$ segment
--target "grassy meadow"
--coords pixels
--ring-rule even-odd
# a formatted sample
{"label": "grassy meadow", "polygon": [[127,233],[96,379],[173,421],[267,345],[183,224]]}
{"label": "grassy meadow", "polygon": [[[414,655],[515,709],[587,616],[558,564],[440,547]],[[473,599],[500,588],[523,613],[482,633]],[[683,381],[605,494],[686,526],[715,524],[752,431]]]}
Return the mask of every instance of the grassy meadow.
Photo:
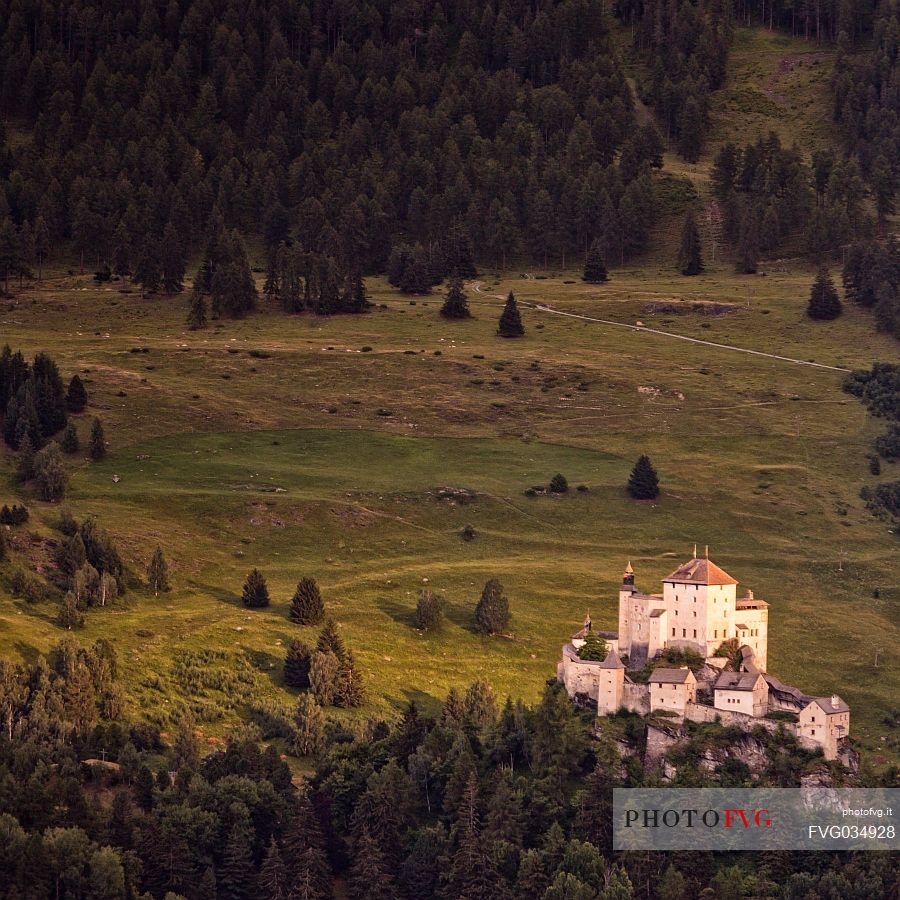
{"label": "grassy meadow", "polygon": [[[872,481],[865,458],[881,425],[840,388],[841,373],[551,314],[533,304],[849,369],[897,358],[896,341],[874,333],[868,316],[851,307],[834,323],[809,323],[804,313],[813,271],[800,260],[762,266],[757,276],[737,276],[721,257],[696,279],[680,278],[671,257],[679,222],[669,221],[660,250],[613,273],[607,286],[584,285],[575,270],[487,272],[468,291],[474,319],[452,324],[439,318],[440,295],[409,300],[375,277],[366,281],[376,308],[360,317],[287,316],[265,307],[245,321],[220,321],[194,333],[185,327],[187,297],[145,297],[119,282],[97,287],[89,275],[56,268],[39,283],[25,284],[0,311],[0,343],[53,355],[66,378],[81,373],[92,402],[77,424],[85,444],[92,416],[102,417],[110,445],[108,460],[96,465],[78,455],[66,504],[78,518],[95,513],[135,572],[142,573],[157,543],[169,559],[174,590],[157,598],[137,588],[112,608],[89,612],[80,642],[106,635],[118,647],[132,713],[165,722],[187,702],[205,706],[208,734],[221,735],[241,717],[249,695],[291,701],[280,677],[285,645],[295,635],[313,642],[316,632],[289,623],[286,607],[299,577],[314,576],[368,680],[369,703],[351,715],[392,715],[411,698],[434,711],[452,685],[463,688],[483,674],[500,694],[534,700],[554,670],[561,646],[589,610],[600,628],[615,628],[621,570],[630,558],[641,589],[658,591],[660,579],[704,543],[721,566],[771,604],[769,666],[781,678],[815,694],[840,693],[852,706],[852,731],[877,764],[899,758],[900,746],[881,719],[900,694],[897,646],[899,593],[896,538],[859,501],[859,487]],[[0,579],[0,644],[5,655],[30,659],[63,637],[53,604],[13,600]],[[15,536],[12,565],[46,565],[59,507],[28,500],[33,519]],[[502,579],[513,612],[512,635],[487,640],[471,630],[473,608],[486,578]],[[738,36],[734,65],[759,66],[761,84],[802,42],[779,48],[755,30]],[[663,493],[657,503],[632,503],[623,489],[632,464],[645,451],[660,471]],[[448,597],[448,618],[441,633],[422,635],[411,624],[417,593],[426,585]],[[819,96],[822,63],[785,69],[774,98]],[[190,666],[241,670],[244,687],[237,697],[210,684],[202,693],[179,673]],[[495,334],[501,299],[511,289],[524,304],[525,338],[506,341]],[[240,604],[241,583],[253,565],[265,572],[274,603],[265,611],[247,611]],[[739,140],[781,120],[802,131],[824,109],[789,105],[784,116],[769,110]],[[20,500],[9,454],[0,457],[0,503]],[[561,471],[573,489],[562,497],[524,495]],[[710,154],[695,167],[671,167],[704,189]],[[721,117],[743,99],[727,88],[721,94]],[[471,543],[458,536],[467,523],[477,531]]]}

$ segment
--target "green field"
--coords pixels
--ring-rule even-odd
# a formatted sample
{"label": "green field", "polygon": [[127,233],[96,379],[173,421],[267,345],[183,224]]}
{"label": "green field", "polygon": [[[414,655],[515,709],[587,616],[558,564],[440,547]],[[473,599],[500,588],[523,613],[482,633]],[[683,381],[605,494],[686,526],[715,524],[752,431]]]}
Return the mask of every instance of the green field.
{"label": "green field", "polygon": [[[0,312],[0,344],[53,354],[65,377],[81,372],[92,400],[78,427],[85,440],[93,414],[103,418],[111,452],[102,465],[78,458],[66,504],[78,518],[93,513],[114,536],[127,563],[140,574],[158,543],[171,563],[174,590],[157,599],[138,588],[113,608],[91,611],[79,641],[109,636],[119,649],[132,713],[169,723],[185,702],[207,703],[204,728],[218,736],[240,719],[248,694],[291,700],[280,679],[284,645],[293,636],[316,637],[286,619],[288,601],[300,576],[314,576],[368,678],[370,703],[354,715],[391,715],[411,697],[433,710],[449,689],[485,675],[500,693],[534,700],[587,608],[601,628],[615,628],[621,568],[631,559],[641,588],[653,591],[695,543],[708,544],[717,562],[771,604],[769,666],[776,675],[812,693],[839,692],[852,706],[852,731],[877,763],[899,758],[900,748],[881,718],[899,696],[897,542],[860,502],[859,487],[872,481],[865,458],[881,425],[840,388],[841,373],[539,311],[536,305],[847,369],[898,358],[896,341],[874,333],[869,316],[851,307],[838,322],[812,324],[804,315],[813,270],[796,259],[762,265],[758,276],[737,276],[721,257],[696,279],[679,278],[671,260],[679,222],[663,222],[655,251],[602,286],[584,285],[572,271],[487,273],[468,291],[475,319],[451,324],[438,317],[439,295],[410,301],[378,279],[367,280],[376,308],[367,316],[320,319],[268,310],[193,333],[185,328],[186,298],[143,297],[119,284],[97,288],[90,276],[56,269],[40,284],[26,284]],[[753,31],[739,33],[733,65],[756,68],[762,102],[752,122],[739,117],[747,98],[726,87],[719,97],[711,151],[730,117],[743,123],[731,139],[748,140],[772,126],[817,147],[828,112],[821,76],[829,61],[781,64],[809,46]],[[51,602],[31,606],[10,596],[0,581],[0,643],[7,655],[29,659],[63,637]],[[230,703],[226,692],[208,689],[203,697],[178,677],[178,664],[206,649],[229,654],[209,665],[242,669],[249,687],[221,719],[213,711]],[[15,538],[12,566],[40,568],[50,559],[57,507],[29,501],[33,519]],[[513,611],[512,636],[485,640],[471,630],[473,608],[485,579],[502,579]],[[631,503],[623,489],[630,469],[644,451],[660,470],[664,493],[656,504]],[[448,620],[441,634],[422,635],[411,626],[416,597],[425,584],[448,596]],[[502,296],[511,289],[524,304],[525,338],[508,342],[495,334]],[[240,606],[241,582],[254,565],[267,575],[274,605],[255,613]],[[564,497],[526,497],[527,487],[546,483],[560,471],[574,488]],[[0,462],[0,502],[19,500],[10,455]],[[710,153],[696,166],[666,165],[704,188]],[[468,544],[458,534],[466,523],[478,533]]]}

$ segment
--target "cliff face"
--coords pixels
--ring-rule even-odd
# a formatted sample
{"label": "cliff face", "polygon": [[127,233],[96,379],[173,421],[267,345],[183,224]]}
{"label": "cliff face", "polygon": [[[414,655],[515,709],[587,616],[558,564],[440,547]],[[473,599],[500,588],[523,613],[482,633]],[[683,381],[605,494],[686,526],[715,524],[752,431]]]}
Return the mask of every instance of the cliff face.
{"label": "cliff face", "polygon": [[611,741],[613,749],[622,762],[621,770],[624,774],[629,759],[639,758],[645,776],[670,784],[681,775],[682,782],[707,781],[713,784],[725,778],[730,783],[763,784],[784,783],[785,778],[799,786],[828,786],[853,785],[859,770],[859,755],[850,748],[845,748],[840,757],[840,765],[824,761],[821,756],[802,749],[792,741],[764,731],[751,733],[709,725],[698,727],[690,723],[654,718],[643,722],[643,740],[637,737],[641,733],[636,720],[627,729],[627,735],[621,734],[621,725],[614,720],[598,720],[597,735],[601,741]]}

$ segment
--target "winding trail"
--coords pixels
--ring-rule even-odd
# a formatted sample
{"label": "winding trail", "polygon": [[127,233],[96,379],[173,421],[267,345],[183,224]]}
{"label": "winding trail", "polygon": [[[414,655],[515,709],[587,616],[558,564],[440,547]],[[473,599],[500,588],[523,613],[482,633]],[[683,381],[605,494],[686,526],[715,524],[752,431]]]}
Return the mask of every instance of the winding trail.
{"label": "winding trail", "polygon": [[[649,333],[687,342],[735,352],[747,354],[803,366],[845,373],[852,371],[843,367],[829,365],[737,346],[695,338],[641,325],[635,325],[559,310],[546,304],[524,301],[519,301],[522,306],[546,313],[626,329],[637,332]],[[481,289],[483,282],[474,280],[470,285],[475,293],[501,300],[506,299],[500,295],[489,294]]]}

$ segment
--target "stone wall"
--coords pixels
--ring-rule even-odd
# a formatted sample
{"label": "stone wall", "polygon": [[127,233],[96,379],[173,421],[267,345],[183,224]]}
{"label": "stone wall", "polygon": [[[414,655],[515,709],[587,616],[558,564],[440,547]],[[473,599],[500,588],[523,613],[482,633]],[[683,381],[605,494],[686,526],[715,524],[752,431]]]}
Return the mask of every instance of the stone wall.
{"label": "stone wall", "polygon": [[650,714],[649,686],[645,684],[633,683],[629,682],[624,684],[623,689],[623,693],[622,706],[631,712],[646,716]]}

